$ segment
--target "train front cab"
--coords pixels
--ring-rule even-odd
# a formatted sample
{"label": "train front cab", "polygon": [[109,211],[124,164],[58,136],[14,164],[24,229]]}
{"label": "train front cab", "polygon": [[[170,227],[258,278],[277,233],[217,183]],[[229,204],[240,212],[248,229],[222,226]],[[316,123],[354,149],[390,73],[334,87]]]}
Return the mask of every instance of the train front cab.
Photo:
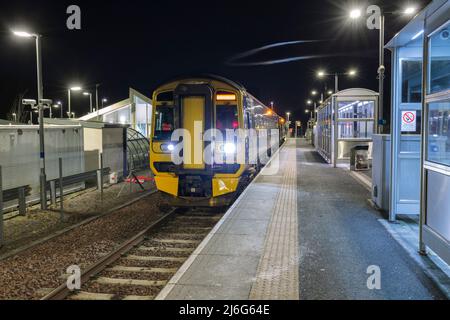
{"label": "train front cab", "polygon": [[[154,94],[153,100],[156,105],[150,160],[158,190],[169,195],[171,204],[181,206],[226,206],[233,200],[243,174],[246,170],[246,166],[237,164],[216,164],[211,161],[208,165],[204,160],[204,149],[210,146],[210,142],[204,141],[203,135],[208,129],[215,128],[220,130],[225,134],[226,129],[237,129],[242,128],[242,95],[239,90],[220,82],[185,81],[187,82],[175,82],[159,88]],[[177,152],[176,147],[181,141],[177,137],[173,137],[174,130],[184,128],[190,134],[182,139],[184,163],[177,165],[172,162],[172,152]],[[238,151],[224,144],[215,146],[215,152],[229,153]]]}

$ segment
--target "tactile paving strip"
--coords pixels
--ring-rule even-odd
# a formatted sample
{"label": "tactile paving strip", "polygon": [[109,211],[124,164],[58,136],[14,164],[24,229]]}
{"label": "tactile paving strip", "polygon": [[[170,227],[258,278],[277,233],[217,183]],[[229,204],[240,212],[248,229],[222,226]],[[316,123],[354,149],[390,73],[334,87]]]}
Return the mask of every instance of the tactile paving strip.
{"label": "tactile paving strip", "polygon": [[281,160],[283,175],[283,185],[278,197],[265,242],[264,250],[258,268],[256,280],[252,287],[249,298],[252,300],[299,300],[299,259],[298,236],[297,199],[297,175],[296,152],[295,143],[290,142],[289,150],[286,161]]}

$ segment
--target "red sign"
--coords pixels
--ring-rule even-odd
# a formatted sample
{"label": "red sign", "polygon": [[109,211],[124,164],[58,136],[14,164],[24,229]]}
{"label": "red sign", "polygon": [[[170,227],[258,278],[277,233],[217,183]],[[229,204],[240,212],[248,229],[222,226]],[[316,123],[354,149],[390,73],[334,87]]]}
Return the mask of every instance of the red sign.
{"label": "red sign", "polygon": [[415,122],[416,118],[416,115],[414,113],[410,112],[405,112],[403,116],[403,120],[404,122],[409,124]]}

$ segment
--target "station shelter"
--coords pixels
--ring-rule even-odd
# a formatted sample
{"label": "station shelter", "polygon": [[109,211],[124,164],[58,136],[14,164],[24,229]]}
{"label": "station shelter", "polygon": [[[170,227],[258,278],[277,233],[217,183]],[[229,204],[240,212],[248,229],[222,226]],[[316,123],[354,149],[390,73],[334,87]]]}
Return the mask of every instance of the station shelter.
{"label": "station shelter", "polygon": [[359,88],[353,88],[340,91],[334,94],[324,101],[317,109],[317,122],[315,132],[315,146],[320,155],[329,163],[336,167],[339,163],[349,164],[352,149],[357,146],[366,146],[370,151],[372,147],[372,139],[373,135],[376,131],[376,124],[379,94],[371,90]]}
{"label": "station shelter", "polygon": [[395,221],[398,215],[416,215],[420,217],[420,248],[424,253],[427,247],[431,249],[445,261],[450,264],[450,0],[434,0],[392,39],[386,46],[392,53],[392,115],[390,157],[389,217],[391,221]]}
{"label": "station shelter", "polygon": [[152,112],[153,109],[151,99],[131,88],[129,90],[129,98],[125,99],[114,104],[98,110],[80,118],[77,120],[86,121],[97,121],[112,124],[128,125],[133,129],[148,138],[151,132]]}

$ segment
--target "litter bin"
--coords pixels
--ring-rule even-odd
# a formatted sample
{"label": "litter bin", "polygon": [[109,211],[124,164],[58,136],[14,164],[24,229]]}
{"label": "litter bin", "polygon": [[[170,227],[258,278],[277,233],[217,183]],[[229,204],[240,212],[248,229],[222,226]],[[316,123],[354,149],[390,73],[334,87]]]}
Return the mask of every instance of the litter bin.
{"label": "litter bin", "polygon": [[350,165],[350,169],[353,171],[365,171],[370,170],[369,155],[369,146],[356,146],[351,149]]}

